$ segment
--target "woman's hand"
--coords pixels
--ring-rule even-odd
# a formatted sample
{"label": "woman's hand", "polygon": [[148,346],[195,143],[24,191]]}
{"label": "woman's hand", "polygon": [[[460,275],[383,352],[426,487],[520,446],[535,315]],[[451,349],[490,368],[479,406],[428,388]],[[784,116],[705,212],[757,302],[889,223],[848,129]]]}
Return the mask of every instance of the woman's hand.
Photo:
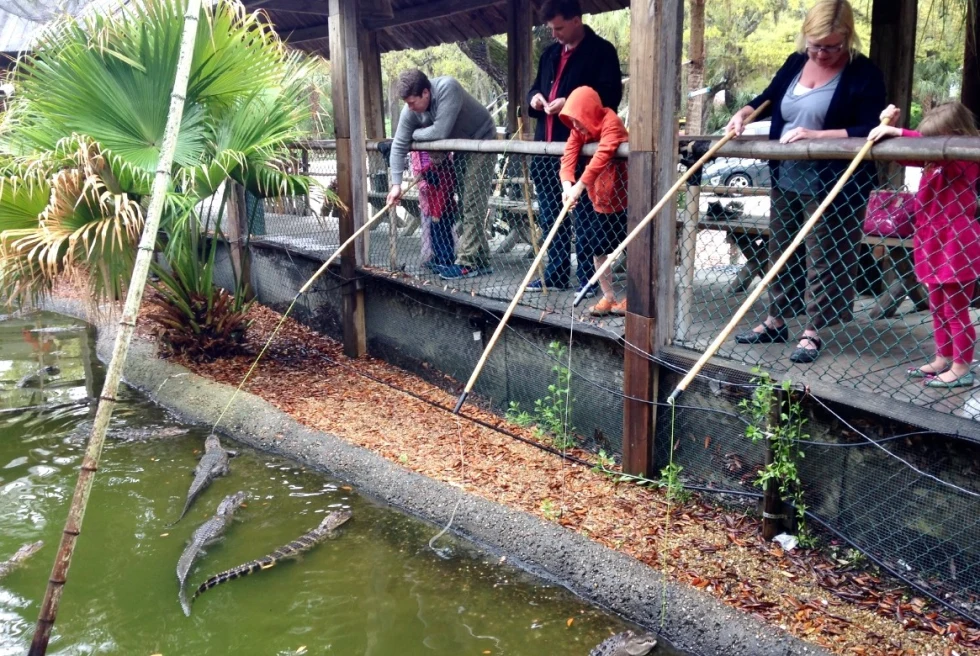
{"label": "woman's hand", "polygon": [[725,131],[727,133],[734,131],[736,136],[740,136],[744,130],[745,127],[744,122],[746,117],[754,111],[752,107],[747,105],[734,114],[726,126]]}
{"label": "woman's hand", "polygon": [[902,133],[902,129],[887,125],[879,125],[871,130],[867,138],[868,141],[876,142],[888,137],[899,137]]}
{"label": "woman's hand", "polygon": [[780,139],[780,144],[786,144],[808,139],[813,139],[820,138],[821,134],[821,131],[799,127],[791,130],[784,134]]}
{"label": "woman's hand", "polygon": [[889,124],[893,126],[897,124],[901,111],[899,108],[892,104],[890,104],[880,113],[880,120],[883,121],[888,120]]}

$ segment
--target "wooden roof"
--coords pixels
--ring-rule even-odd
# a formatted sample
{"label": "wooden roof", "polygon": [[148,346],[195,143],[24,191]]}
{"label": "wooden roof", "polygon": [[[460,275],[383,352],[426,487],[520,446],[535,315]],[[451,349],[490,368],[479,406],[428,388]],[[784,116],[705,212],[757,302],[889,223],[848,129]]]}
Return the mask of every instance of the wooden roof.
{"label": "wooden roof", "polygon": [[[365,29],[377,32],[381,52],[406,49],[422,49],[432,46],[505,33],[507,29],[507,0],[363,0],[361,4],[362,25]],[[267,13],[270,21],[282,37],[298,48],[328,56],[327,0],[243,0],[248,9],[261,9]],[[629,0],[582,0],[581,4],[585,13],[597,13],[629,7]]]}

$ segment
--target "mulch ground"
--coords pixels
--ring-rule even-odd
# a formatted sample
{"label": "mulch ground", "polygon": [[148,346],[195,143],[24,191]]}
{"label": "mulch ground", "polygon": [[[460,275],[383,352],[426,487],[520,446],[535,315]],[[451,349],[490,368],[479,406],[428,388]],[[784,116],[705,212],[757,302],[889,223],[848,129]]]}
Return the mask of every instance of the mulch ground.
{"label": "mulch ground", "polygon": [[[746,511],[720,507],[704,497],[669,504],[663,490],[624,482],[592,468],[578,465],[471,420],[476,419],[538,443],[535,435],[469,403],[460,418],[449,413],[457,398],[437,385],[373,358],[347,359],[338,344],[289,319],[244,387],[311,428],[329,432],[423,475],[462,487],[466,492],[543,517],[637,559],[758,618],[838,654],[905,656],[980,654],[980,629],[944,612],[909,589],[845,557],[830,543],[819,549],[786,551],[761,539],[759,521]],[[245,355],[204,363],[173,359],[203,377],[237,386],[281,317],[267,308],[255,306]],[[594,463],[593,454],[574,448],[571,455]],[[152,338],[144,325],[139,332],[145,338]],[[433,370],[430,381],[439,381],[440,375]]]}

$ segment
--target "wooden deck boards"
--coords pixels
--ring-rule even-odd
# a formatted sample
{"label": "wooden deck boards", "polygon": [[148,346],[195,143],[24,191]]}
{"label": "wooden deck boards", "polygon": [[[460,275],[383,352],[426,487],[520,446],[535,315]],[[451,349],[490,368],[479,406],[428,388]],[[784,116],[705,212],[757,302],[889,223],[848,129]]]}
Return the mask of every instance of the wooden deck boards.
{"label": "wooden deck boards", "polygon": [[[737,345],[732,338],[724,343],[715,361],[719,366],[728,363],[741,370],[760,365],[778,378],[809,385],[825,397],[905,421],[980,438],[980,387],[940,390],[906,379],[905,368],[926,362],[932,356],[932,333],[929,312],[916,312],[907,299],[893,319],[872,320],[868,314],[875,301],[870,297],[861,297],[855,302],[853,321],[824,330],[825,349],[818,361],[807,365],[794,364],[787,359],[803,329],[800,317],[789,320],[791,342],[786,344]],[[530,248],[524,243],[503,254],[494,253],[493,274],[448,282],[421,266],[419,235],[395,237],[396,269],[405,275],[398,282],[416,286],[499,314],[511,300],[531,263]],[[667,351],[676,357],[695,359],[726,324],[746,294],[731,294],[727,288],[737,272],[737,266],[717,266],[699,269],[694,278],[693,316],[688,318],[687,339],[671,346]],[[623,319],[614,317],[592,318],[586,311],[596,300],[590,298],[573,310],[572,303],[576,290],[550,290],[548,294],[525,293],[517,316],[565,329],[574,315],[577,330],[622,341],[624,329]],[[322,258],[337,248],[336,235],[329,224],[315,219],[267,217],[267,224],[276,222],[275,237],[255,237],[259,241]],[[387,224],[370,232],[370,268],[390,272],[391,251]],[[765,305],[758,303],[739,330],[752,328],[765,314]],[[490,242],[492,250],[501,243],[503,235]],[[624,282],[618,275],[617,290],[622,294]]]}

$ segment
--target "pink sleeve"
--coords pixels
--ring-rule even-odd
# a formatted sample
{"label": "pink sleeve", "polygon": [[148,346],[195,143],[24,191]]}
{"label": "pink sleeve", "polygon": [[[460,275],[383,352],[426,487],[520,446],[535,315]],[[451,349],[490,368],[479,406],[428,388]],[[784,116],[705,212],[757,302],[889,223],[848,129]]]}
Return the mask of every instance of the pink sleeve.
{"label": "pink sleeve", "polygon": [[[923,136],[922,134],[914,130],[902,129],[901,132],[901,137],[910,138],[919,138]],[[914,161],[904,160],[897,163],[903,166],[923,167],[925,163],[921,161]]]}

